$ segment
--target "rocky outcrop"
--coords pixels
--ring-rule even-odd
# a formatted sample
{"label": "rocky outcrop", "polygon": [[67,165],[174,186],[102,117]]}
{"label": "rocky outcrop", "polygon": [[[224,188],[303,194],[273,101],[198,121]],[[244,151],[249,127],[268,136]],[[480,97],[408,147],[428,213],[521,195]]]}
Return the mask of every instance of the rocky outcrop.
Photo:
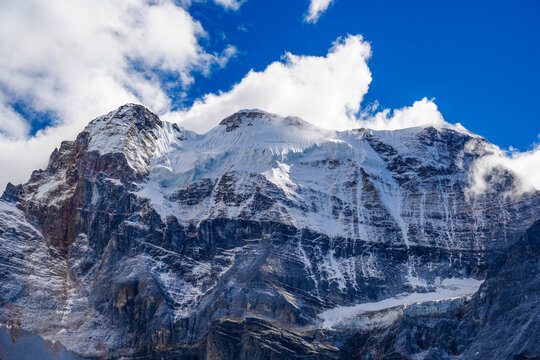
{"label": "rocky outcrop", "polygon": [[[333,335],[339,338],[347,338],[343,351],[353,354],[355,358],[368,359],[393,358],[400,359],[416,358],[425,359],[540,359],[540,311],[538,307],[540,300],[540,276],[538,272],[540,265],[538,254],[540,243],[540,221],[537,221],[520,240],[501,255],[490,270],[486,280],[478,292],[468,300],[434,313],[419,313],[415,311],[405,311],[392,325],[366,331],[358,331],[338,332]],[[371,315],[382,317],[380,312]]]}
{"label": "rocky outcrop", "polygon": [[463,354],[463,358],[474,359],[531,359],[540,357],[540,272],[540,221],[537,221],[526,233],[522,239],[507,250],[499,259],[490,272],[484,285],[467,308],[468,312],[460,327],[464,337],[474,329],[475,336]]}
{"label": "rocky outcrop", "polygon": [[[430,356],[460,356],[480,344],[464,318],[485,307],[473,292],[447,286],[451,281],[481,282],[500,266],[500,256],[516,246],[520,235],[537,219],[540,195],[533,193],[517,198],[504,195],[514,181],[510,172],[496,179],[497,190],[477,196],[468,192],[468,172],[475,159],[490,151],[490,144],[476,135],[454,129],[425,127],[384,132],[363,129],[341,132],[322,130],[294,117],[284,118],[257,110],[239,111],[205,134],[199,135],[162,121],[142,106],[130,104],[92,121],[74,142],[65,142],[52,154],[47,169],[34,172],[26,185],[9,185],[0,201],[0,322],[63,344],[70,351],[80,356],[95,357],[215,359],[375,358],[381,354],[407,356],[424,352]],[[376,309],[355,314],[335,326],[325,326],[323,313],[333,309],[361,308],[368,303]],[[420,294],[428,294],[429,302],[413,300]],[[483,294],[493,281],[487,280],[478,294]],[[452,338],[442,336],[452,328]],[[522,328],[530,336],[531,327]]]}

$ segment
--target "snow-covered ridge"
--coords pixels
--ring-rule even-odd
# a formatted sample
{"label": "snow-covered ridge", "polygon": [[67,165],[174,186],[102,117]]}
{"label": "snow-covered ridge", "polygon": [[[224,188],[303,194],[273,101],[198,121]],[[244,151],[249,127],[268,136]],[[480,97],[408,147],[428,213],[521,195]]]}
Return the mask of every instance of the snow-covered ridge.
{"label": "snow-covered ridge", "polygon": [[[139,182],[134,193],[148,200],[163,219],[173,215],[180,223],[186,224],[216,217],[234,218],[241,217],[282,222],[303,229],[315,230],[331,237],[359,238],[365,241],[387,241],[388,237],[383,238],[373,219],[386,219],[386,226],[397,230],[397,241],[408,247],[419,242],[431,246],[434,233],[447,248],[478,248],[480,243],[471,244],[456,234],[456,229],[463,226],[472,231],[484,225],[484,215],[473,209],[475,204],[463,202],[464,190],[468,184],[468,168],[475,157],[483,155],[489,144],[481,138],[450,129],[419,127],[389,131],[375,131],[367,129],[355,129],[341,132],[322,129],[295,117],[282,117],[259,110],[242,110],[226,118],[205,134],[199,134],[180,128],[175,124],[162,121],[143,106],[128,104],[91,122],[81,134],[88,142],[86,151],[102,154],[124,154],[128,164],[145,181]],[[62,190],[63,173],[55,172],[36,182],[36,200]],[[201,197],[188,206],[176,200],[184,193],[199,187],[205,188]],[[271,199],[270,206],[263,211],[253,211],[260,196]],[[222,190],[232,195],[225,199],[214,195]],[[426,217],[432,217],[434,222],[426,221]]]}
{"label": "snow-covered ridge", "polygon": [[151,160],[156,154],[171,148],[171,143],[181,140],[183,136],[181,131],[176,125],[162,122],[157,116],[141,105],[127,104],[118,109],[95,119],[83,130],[89,135],[88,151],[96,151],[102,154],[109,154],[120,153],[124,154],[130,167],[140,173],[145,174],[148,170],[148,166]]}
{"label": "snow-covered ridge", "polygon": [[[438,154],[418,151],[413,145],[418,134],[426,131],[430,127],[420,127],[389,131],[377,131],[361,129],[338,132],[319,128],[297,117],[283,117],[256,109],[241,110],[223,120],[214,128],[202,135],[180,128],[175,124],[162,121],[141,105],[127,104],[118,109],[94,120],[84,129],[89,135],[88,151],[96,151],[101,154],[124,153],[133,169],[143,173],[150,171],[159,182],[166,185],[188,183],[206,175],[212,177],[212,173],[216,166],[230,170],[249,171],[256,173],[272,173],[281,168],[277,163],[303,158],[314,160],[331,157],[336,160],[359,160],[362,165],[380,167],[385,165],[377,148],[373,149],[366,137],[370,137],[390,147],[402,155],[413,154],[437,165]],[[269,176],[270,182],[277,179],[273,176]],[[283,185],[282,179],[275,184]]]}
{"label": "snow-covered ridge", "polygon": [[[432,128],[420,127],[391,131],[354,130],[339,132],[322,129],[295,117],[282,117],[259,110],[242,110],[225,119],[217,126],[205,134],[197,134],[183,129],[181,141],[174,136],[173,127],[165,122],[162,128],[155,130],[157,147],[149,167],[149,181],[143,185],[139,195],[151,199],[164,219],[171,214],[184,223],[209,216],[208,204],[188,209],[168,200],[178,189],[203,179],[212,179],[216,185],[225,174],[234,174],[236,185],[233,192],[241,197],[251,192],[257,181],[250,186],[242,186],[253,176],[261,176],[276,187],[299,208],[304,208],[313,202],[313,196],[320,197],[318,211],[299,211],[289,207],[284,215],[293,226],[312,228],[332,235],[349,236],[369,233],[364,229],[358,228],[354,231],[333,216],[329,196],[348,197],[344,192],[343,184],[348,182],[357,183],[363,182],[359,169],[373,180],[384,206],[400,227],[406,242],[407,236],[406,224],[402,218],[401,191],[394,174],[388,169],[386,156],[373,144],[382,144],[396,155],[415,157],[416,167],[447,168],[455,159],[442,159],[437,145],[423,145],[418,139],[423,136],[427,138],[433,137],[443,145],[439,131]],[[228,217],[237,216],[250,202],[245,202],[239,209],[224,204],[218,212]],[[454,132],[457,137],[465,136]],[[464,174],[457,174],[457,180]]]}
{"label": "snow-covered ridge", "polygon": [[93,120],[87,125],[84,131],[89,133],[90,140],[88,148],[88,151],[98,151],[101,153],[109,153],[122,152],[130,139],[130,137],[135,136],[139,131],[144,129],[151,130],[155,128],[163,126],[160,119],[145,108],[139,105],[131,104],[127,104],[119,108]]}
{"label": "snow-covered ridge", "polygon": [[[422,214],[428,201],[438,202],[446,221],[438,226],[446,238],[447,246],[454,247],[460,242],[452,234],[454,225],[451,220],[457,216],[456,198],[449,198],[448,192],[441,188],[434,194],[422,184],[444,178],[446,183],[462,188],[468,185],[468,168],[472,159],[484,152],[489,144],[481,138],[470,133],[449,128],[436,128],[425,126],[389,131],[358,129],[338,132],[319,128],[296,117],[283,117],[256,109],[240,111],[222,120],[219,125],[204,134],[198,134],[163,121],[140,105],[129,104],[91,122],[85,130],[89,135],[89,151],[124,154],[130,167],[147,177],[147,181],[140,185],[137,194],[150,200],[162,218],[173,215],[183,224],[219,215],[230,218],[244,215],[252,204],[254,189],[259,188],[261,178],[276,187],[282,197],[273,196],[275,205],[267,212],[248,215],[255,219],[268,217],[301,228],[309,228],[332,236],[372,238],[369,217],[360,202],[364,193],[347,186],[372,186],[380,205],[400,230],[400,237],[406,246],[410,246],[409,233],[411,225],[405,214],[409,206],[417,207],[419,201],[406,205],[402,187],[404,182],[414,182],[421,197],[418,211]],[[245,200],[236,205],[219,202],[211,196],[190,207],[171,201],[177,192],[200,182],[211,181],[210,194],[216,191],[225,176],[235,183],[228,191]],[[359,220],[352,224],[336,213],[336,205],[353,214]],[[419,227],[426,227],[422,219]],[[438,196],[437,201],[428,197]]]}
{"label": "snow-covered ridge", "polygon": [[283,118],[275,114],[270,113],[257,109],[243,109],[222,120],[219,124],[226,127],[226,131],[232,131],[243,126],[256,126],[261,124],[259,123],[270,122],[276,122],[283,126],[294,126],[299,127],[308,126],[312,126],[311,124],[297,117],[288,116]]}

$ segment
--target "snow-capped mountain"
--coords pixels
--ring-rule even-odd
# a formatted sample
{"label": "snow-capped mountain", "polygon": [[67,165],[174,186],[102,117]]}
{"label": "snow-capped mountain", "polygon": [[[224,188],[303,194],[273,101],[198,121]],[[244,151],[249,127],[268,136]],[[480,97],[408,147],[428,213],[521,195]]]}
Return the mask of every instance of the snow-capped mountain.
{"label": "snow-capped mountain", "polygon": [[[65,141],[51,156],[47,169],[35,171],[26,185],[8,185],[0,203],[0,323],[62,344],[73,356],[200,359],[377,358],[378,354],[439,358],[460,356],[476,346],[479,354],[497,355],[473,340],[476,333],[453,317],[458,315],[472,323],[470,313],[489,307],[479,297],[494,287],[504,254],[524,244],[520,237],[539,218],[540,194],[534,192],[517,198],[504,195],[515,179],[505,171],[491,179],[492,191],[480,195],[469,192],[469,170],[476,159],[495,150],[481,137],[453,127],[421,127],[391,131],[361,129],[339,132],[323,130],[295,117],[281,117],[258,110],[243,110],[227,118],[206,134],[197,134],[163,121],[142,106],[129,104],[92,121],[74,141]],[[427,321],[436,322],[444,332],[459,326],[462,343],[452,349],[420,334]],[[526,344],[507,353],[513,355],[539,349]],[[417,338],[402,335],[414,322]],[[392,342],[386,337],[390,328],[400,332]]]}

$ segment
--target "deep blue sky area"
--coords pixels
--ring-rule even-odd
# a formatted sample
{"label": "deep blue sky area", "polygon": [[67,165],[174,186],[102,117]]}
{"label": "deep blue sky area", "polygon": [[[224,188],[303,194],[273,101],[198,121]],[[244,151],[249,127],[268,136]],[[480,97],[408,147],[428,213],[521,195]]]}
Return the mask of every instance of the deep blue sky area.
{"label": "deep blue sky area", "polygon": [[196,76],[196,82],[188,91],[188,99],[182,100],[182,106],[189,106],[194,99],[210,92],[227,91],[251,69],[262,71],[273,61],[279,60],[286,51],[299,55],[325,55],[334,40],[348,34],[362,34],[372,45],[373,56],[369,63],[374,78],[363,105],[377,100],[384,108],[400,108],[424,97],[433,98],[446,120],[453,123],[458,122],[503,148],[513,146],[526,151],[538,140],[540,130],[540,0],[498,1],[444,1],[336,0],[315,24],[304,23],[302,15],[306,12],[308,2],[303,0],[247,0],[238,11],[226,11],[214,5],[201,3],[192,5],[190,12],[203,26],[208,33],[205,45],[217,51],[227,44],[235,45],[239,53],[225,68],[214,72],[208,77]]}

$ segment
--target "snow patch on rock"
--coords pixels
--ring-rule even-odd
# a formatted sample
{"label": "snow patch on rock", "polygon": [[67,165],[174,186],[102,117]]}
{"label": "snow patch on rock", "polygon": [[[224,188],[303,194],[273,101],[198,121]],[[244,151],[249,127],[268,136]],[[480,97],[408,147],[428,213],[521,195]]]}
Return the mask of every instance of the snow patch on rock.
{"label": "snow patch on rock", "polygon": [[[406,293],[376,302],[364,303],[351,306],[339,306],[322,312],[319,317],[323,320],[322,327],[326,329],[338,328],[349,320],[365,314],[376,312],[398,307],[407,307],[416,304],[446,300],[456,299],[461,297],[470,296],[477,292],[483,281],[472,278],[449,278],[441,281],[435,286],[435,291]],[[395,318],[392,314],[387,314],[382,317]]]}

